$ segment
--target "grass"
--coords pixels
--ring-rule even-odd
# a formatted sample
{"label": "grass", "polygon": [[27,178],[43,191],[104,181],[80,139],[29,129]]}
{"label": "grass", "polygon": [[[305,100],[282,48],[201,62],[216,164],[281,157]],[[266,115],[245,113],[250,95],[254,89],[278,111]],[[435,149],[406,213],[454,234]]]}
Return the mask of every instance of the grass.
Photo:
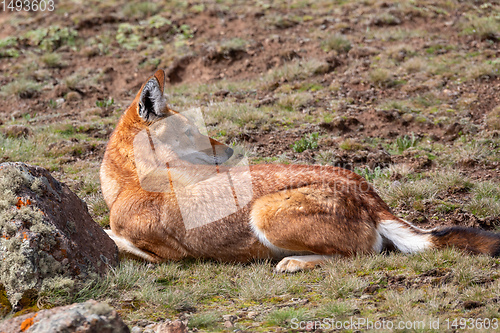
{"label": "grass", "polygon": [[232,51],[244,51],[249,43],[247,41],[241,38],[232,38],[232,39],[222,42],[219,47],[220,47],[220,51],[223,53],[228,53]]}
{"label": "grass", "polygon": [[328,69],[328,65],[326,62],[316,59],[310,59],[306,61],[300,61],[296,60],[286,63],[281,67],[274,70],[266,76],[266,81],[274,81],[281,80],[292,81],[300,79],[305,79],[315,75],[325,73]]}
{"label": "grass", "polygon": [[479,63],[478,64],[474,64],[468,68],[465,74],[467,79],[471,80],[478,79],[482,79],[487,80],[496,78],[500,76],[500,62],[497,58],[497,60],[491,61],[491,60]]}
{"label": "grass", "polygon": [[478,17],[473,15],[468,17],[467,21],[462,25],[462,33],[469,35],[473,35],[483,40],[487,40],[489,39],[495,41],[500,39],[500,33],[499,35],[500,27],[500,20],[496,17],[492,16],[482,17]]}
{"label": "grass", "polygon": [[217,322],[220,322],[220,316],[218,312],[209,312],[207,313],[195,314],[190,317],[189,320],[189,328],[208,329],[213,329],[217,324]]}
{"label": "grass", "polygon": [[482,182],[475,184],[472,190],[473,198],[465,205],[465,209],[475,215],[479,216],[479,217],[496,216],[500,215],[500,184],[496,182],[489,181],[485,182]]}
{"label": "grass", "polygon": [[62,57],[60,54],[56,53],[44,53],[46,54],[42,55],[41,60],[47,67],[52,68],[59,68],[64,67],[65,63],[62,61]]}
{"label": "grass", "polygon": [[258,109],[250,105],[244,104],[239,104],[228,101],[222,102],[213,102],[208,105],[205,111],[205,121],[208,127],[212,124],[217,123],[219,127],[224,129],[228,133],[234,133],[243,128],[251,129],[266,123],[267,119],[269,119],[269,115],[265,112],[263,108]]}
{"label": "grass", "polygon": [[500,106],[497,106],[487,114],[486,119],[486,124],[489,129],[494,130],[500,130]]}
{"label": "grass", "polygon": [[348,138],[339,144],[339,148],[346,151],[355,151],[360,150],[364,148],[363,144],[355,140]]}
{"label": "grass", "polygon": [[390,87],[396,85],[396,83],[395,79],[393,75],[389,70],[382,68],[377,68],[372,70],[369,74],[369,79],[375,86],[382,87]]}
{"label": "grass", "polygon": [[450,169],[445,169],[424,174],[417,175],[416,177],[411,178],[412,174],[409,169],[396,168],[390,168],[386,171],[382,170],[377,171],[379,175],[395,174],[402,174],[406,176],[404,181],[396,184],[390,184],[388,178],[380,177],[368,177],[367,179],[373,182],[384,200],[394,207],[414,207],[415,203],[419,208],[423,204],[435,202],[435,198],[439,195],[446,195],[450,193],[469,192],[476,184],[456,170]]}
{"label": "grass", "polygon": [[424,59],[415,57],[411,58],[405,62],[402,66],[406,72],[406,73],[410,74],[417,73],[423,71],[425,71],[427,67],[427,63]]}
{"label": "grass", "polygon": [[[269,327],[291,327],[293,323],[331,318],[340,319],[352,316],[376,320],[381,313],[395,321],[432,317],[444,319],[470,315],[461,305],[464,300],[479,299],[487,305],[491,305],[500,285],[495,268],[498,260],[483,256],[465,256],[460,252],[450,249],[442,251],[431,251],[409,256],[398,253],[335,259],[323,268],[310,272],[301,272],[293,275],[271,274],[272,266],[267,262],[254,263],[246,266],[205,262],[167,263],[150,266],[134,261],[125,261],[104,279],[97,279],[79,289],[76,294],[63,291],[75,288],[60,282],[50,290],[52,298],[44,298],[45,302],[67,302],[68,297],[82,301],[92,298],[100,300],[133,299],[134,310],[122,309],[122,315],[126,317],[155,319],[159,310],[162,315],[178,313],[187,307],[193,306],[199,310],[187,316],[189,328],[211,331],[221,329],[223,323],[222,314],[235,314],[237,327],[255,327],[246,319],[252,310],[263,322],[262,331]],[[261,279],[264,285],[259,296],[237,292],[242,288],[250,289],[258,285],[247,285],[250,277]],[[498,313],[487,312],[489,307],[481,307],[477,313],[498,319]],[[377,286],[374,294],[366,294],[367,286]],[[309,300],[301,305],[293,305],[296,299]],[[477,285],[485,278],[494,280],[490,283]],[[279,303],[291,305],[278,308],[272,306]],[[303,288],[289,288],[299,283]],[[277,285],[288,286],[284,289],[273,287]],[[371,310],[376,303],[378,312]],[[455,309],[452,313],[445,309]]]}
{"label": "grass", "polygon": [[335,51],[339,53],[345,53],[349,51],[352,47],[351,43],[345,36],[337,34],[330,36],[321,42],[321,48],[326,52]]}
{"label": "grass", "polygon": [[89,212],[95,221],[100,224],[104,228],[109,228],[109,210],[107,205],[102,196],[102,193],[97,194],[93,193],[84,198],[88,206]]}
{"label": "grass", "polygon": [[18,79],[11,82],[7,84],[0,88],[0,95],[6,97],[17,96],[21,98],[28,98],[33,96],[40,91],[41,87],[39,83],[32,81],[34,80],[27,79],[21,78],[23,79]]}
{"label": "grass", "polygon": [[296,93],[287,93],[282,95],[278,98],[277,105],[287,111],[294,112],[298,111],[309,103],[313,99],[311,94],[307,92],[300,92]]}
{"label": "grass", "polygon": [[299,322],[304,320],[307,318],[305,309],[285,308],[279,309],[274,310],[267,315],[266,320],[266,324],[270,326],[274,326],[283,327],[290,326],[293,320],[299,321]]}
{"label": "grass", "polygon": [[124,6],[122,11],[123,15],[140,19],[143,19],[148,17],[153,16],[159,12],[161,8],[157,3],[151,2],[142,2],[140,3],[129,3]]}

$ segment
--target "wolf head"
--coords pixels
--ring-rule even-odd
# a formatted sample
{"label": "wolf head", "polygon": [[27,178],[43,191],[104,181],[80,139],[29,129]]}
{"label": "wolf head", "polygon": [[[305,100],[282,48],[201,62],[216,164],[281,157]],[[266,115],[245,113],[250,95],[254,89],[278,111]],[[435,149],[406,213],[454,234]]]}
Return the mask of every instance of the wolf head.
{"label": "wolf head", "polygon": [[175,153],[177,157],[187,162],[198,165],[219,165],[225,162],[233,155],[233,149],[209,137],[201,131],[195,119],[190,119],[188,115],[191,112],[181,113],[177,112],[169,108],[164,93],[165,74],[163,70],[159,70],[143,84],[134,101],[127,112],[133,112],[137,116],[132,118],[136,122],[135,127],[141,130],[146,130],[152,145],[154,138],[160,146],[156,147],[152,147],[152,149],[168,149]]}

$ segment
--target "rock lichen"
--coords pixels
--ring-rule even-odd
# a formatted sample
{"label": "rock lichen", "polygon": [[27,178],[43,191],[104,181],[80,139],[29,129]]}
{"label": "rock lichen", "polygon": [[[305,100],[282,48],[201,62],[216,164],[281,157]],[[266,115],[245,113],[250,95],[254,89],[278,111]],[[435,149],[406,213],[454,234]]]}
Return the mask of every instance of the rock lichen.
{"label": "rock lichen", "polygon": [[54,294],[68,293],[72,291],[77,280],[84,280],[96,274],[103,274],[118,261],[118,252],[115,244],[92,219],[84,202],[80,199],[65,185],[54,179],[47,170],[21,163],[1,163],[0,168],[0,281],[4,286],[7,299],[16,311],[28,308],[26,299],[37,298],[39,292],[46,293],[50,291]]}

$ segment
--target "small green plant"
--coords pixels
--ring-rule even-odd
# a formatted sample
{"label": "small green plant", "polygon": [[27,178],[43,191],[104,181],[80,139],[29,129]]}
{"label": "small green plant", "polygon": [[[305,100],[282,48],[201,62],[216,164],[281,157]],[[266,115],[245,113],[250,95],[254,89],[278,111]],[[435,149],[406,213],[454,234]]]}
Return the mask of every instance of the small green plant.
{"label": "small green plant", "polygon": [[280,97],[276,104],[285,110],[292,112],[303,107],[313,99],[312,95],[309,93],[292,93],[290,94],[285,94]]}
{"label": "small green plant", "polygon": [[48,102],[49,106],[54,109],[56,109],[58,105],[57,102],[52,99],[51,98]]}
{"label": "small green plant", "polygon": [[342,35],[336,34],[331,36],[330,36],[323,41],[321,43],[321,47],[325,52],[329,52],[333,50],[338,52],[339,53],[344,53],[348,52],[351,48],[352,46],[349,40],[345,37]]}
{"label": "small green plant", "polygon": [[114,103],[114,99],[112,98],[107,99],[109,100],[97,100],[96,102],[96,106],[102,108],[107,108],[113,105]]}
{"label": "small green plant", "polygon": [[109,228],[109,210],[107,205],[102,196],[98,195],[92,194],[85,200],[88,205],[89,211],[94,220],[98,223],[104,228]]}
{"label": "small green plant", "polygon": [[191,12],[196,13],[200,13],[204,11],[205,10],[205,6],[204,4],[201,4],[197,5],[193,5],[190,9]]}
{"label": "small green plant", "polygon": [[321,85],[322,84],[309,82],[310,83],[305,83],[301,85],[301,86],[298,90],[299,92],[303,92],[308,91],[313,92],[322,90],[324,87]]}
{"label": "small green plant", "polygon": [[116,40],[120,45],[126,49],[131,50],[139,48],[141,38],[140,33],[142,31],[142,27],[134,25],[127,23],[123,23],[119,25],[116,35]]}
{"label": "small green plant", "polygon": [[390,171],[387,169],[382,168],[378,166],[371,170],[371,169],[367,167],[363,168],[355,168],[355,173],[356,173],[364,178],[370,182],[371,182],[375,179],[380,178],[388,178],[390,175]]}
{"label": "small green plant", "polygon": [[171,25],[172,23],[171,21],[159,15],[155,15],[148,19],[148,26],[157,29],[162,27],[166,25]]}
{"label": "small green plant", "polygon": [[442,201],[435,207],[436,211],[444,213],[449,213],[460,207],[459,205],[454,203],[443,201]]}
{"label": "small green plant", "polygon": [[19,52],[14,48],[18,43],[18,42],[17,38],[13,37],[6,37],[8,38],[1,39],[0,42],[0,58],[15,58],[19,57]]}
{"label": "small green plant", "polygon": [[304,137],[294,143],[291,147],[295,152],[300,153],[306,150],[319,148],[318,147],[318,140],[319,134],[316,132],[312,133],[308,134],[310,135],[304,135]]}
{"label": "small green plant", "polygon": [[17,38],[10,36],[0,40],[0,49],[6,48],[8,47],[12,47],[18,44]]}
{"label": "small green plant", "polygon": [[416,57],[408,60],[404,63],[402,67],[404,68],[406,72],[410,74],[413,73],[417,73],[422,71],[426,69],[427,67],[427,63],[421,58]]}
{"label": "small green plant", "polygon": [[34,30],[30,31],[24,35],[24,39],[25,39],[31,44],[39,47],[40,49],[51,52],[55,50],[63,45],[74,46],[78,35],[78,32],[72,28],[62,27],[55,25],[48,28],[41,28]]}
{"label": "small green plant", "polygon": [[193,38],[193,34],[192,30],[189,25],[185,24],[182,24],[178,29],[179,33],[186,39],[190,39]]}
{"label": "small green plant", "polygon": [[396,149],[397,149],[400,153],[412,147],[414,147],[418,144],[419,140],[412,132],[411,136],[405,135],[402,137],[398,137],[395,142]]}

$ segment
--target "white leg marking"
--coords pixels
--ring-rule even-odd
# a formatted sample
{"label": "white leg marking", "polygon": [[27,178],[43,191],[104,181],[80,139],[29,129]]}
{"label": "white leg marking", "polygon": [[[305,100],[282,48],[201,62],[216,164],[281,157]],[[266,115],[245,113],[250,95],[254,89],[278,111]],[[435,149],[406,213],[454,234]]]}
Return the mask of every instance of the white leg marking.
{"label": "white leg marking", "polygon": [[413,253],[422,251],[433,247],[433,243],[431,241],[431,236],[427,234],[418,233],[415,229],[424,231],[411,225],[407,222],[401,222],[394,220],[384,220],[379,223],[377,230],[381,236],[393,243],[395,247],[404,253]]}
{"label": "white leg marking", "polygon": [[375,253],[379,253],[382,251],[383,247],[383,239],[379,232],[377,230],[375,237],[376,237],[375,242],[373,246],[373,250]]}
{"label": "white leg marking", "polygon": [[109,237],[114,241],[118,248],[120,252],[125,252],[146,260],[149,261],[154,262],[156,261],[152,256],[138,248],[128,240],[120,236],[115,235],[112,230],[105,230]]}

